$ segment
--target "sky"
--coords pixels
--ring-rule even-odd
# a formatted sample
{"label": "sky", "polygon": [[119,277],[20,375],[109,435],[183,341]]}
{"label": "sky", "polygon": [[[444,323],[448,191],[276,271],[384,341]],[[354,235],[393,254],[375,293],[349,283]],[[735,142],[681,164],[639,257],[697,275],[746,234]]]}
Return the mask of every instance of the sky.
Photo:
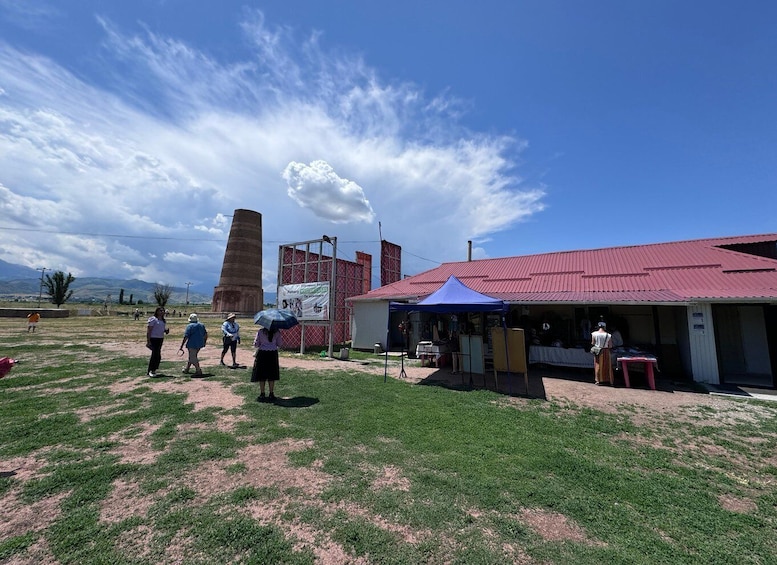
{"label": "sky", "polygon": [[370,2],[355,0],[213,1],[191,0],[0,0],[0,260],[84,276],[130,278],[207,290],[217,285],[234,209],[250,209],[262,213],[264,290],[275,292],[278,245],[336,236],[338,257],[354,261],[357,250],[373,255],[373,287],[378,286],[380,239],[401,245],[403,275],[417,274],[449,261],[474,259],[776,232],[777,182],[777,3],[771,1],[621,0],[449,0]]}

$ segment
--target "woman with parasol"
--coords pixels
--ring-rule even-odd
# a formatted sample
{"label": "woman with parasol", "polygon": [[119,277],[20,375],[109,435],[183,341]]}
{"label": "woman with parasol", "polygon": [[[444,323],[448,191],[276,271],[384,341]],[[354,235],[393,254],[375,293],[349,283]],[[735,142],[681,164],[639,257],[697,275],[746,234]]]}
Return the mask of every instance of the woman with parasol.
{"label": "woman with parasol", "polygon": [[257,400],[261,402],[266,400],[265,391],[265,384],[269,381],[269,401],[275,400],[274,389],[275,381],[279,380],[279,366],[278,349],[282,343],[280,332],[279,330],[273,330],[260,326],[254,341],[254,347],[257,348],[252,373],[251,382],[260,382],[260,394]]}
{"label": "woman with parasol", "polygon": [[[279,380],[279,363],[278,350],[282,345],[280,329],[292,327],[298,323],[295,316],[286,310],[273,309],[260,311],[253,318],[259,329],[254,340],[254,347],[256,348],[254,365],[252,371],[251,382],[260,382],[260,394],[257,400],[262,403],[268,398],[270,402],[275,400],[274,389],[275,382]],[[269,396],[265,397],[265,386],[268,382]]]}

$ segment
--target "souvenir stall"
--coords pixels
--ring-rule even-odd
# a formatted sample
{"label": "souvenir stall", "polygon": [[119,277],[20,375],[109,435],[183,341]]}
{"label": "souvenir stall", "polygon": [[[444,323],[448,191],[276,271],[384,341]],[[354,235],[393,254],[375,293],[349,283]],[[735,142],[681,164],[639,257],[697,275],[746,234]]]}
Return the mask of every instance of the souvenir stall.
{"label": "souvenir stall", "polygon": [[[423,300],[415,304],[391,302],[388,311],[421,312],[443,314],[492,313],[496,314],[504,329],[505,317],[509,307],[504,301],[476,292],[465,285],[454,276],[450,276],[448,280],[436,291]],[[459,335],[459,347],[462,358],[462,372],[470,373],[470,382],[472,373],[485,374],[484,345],[484,335],[473,335],[469,333]],[[419,343],[415,353],[432,356],[439,362],[445,353],[443,345],[432,343]],[[387,375],[388,356],[386,358],[386,364],[384,368],[384,382]],[[506,360],[505,366],[509,368],[513,365]],[[507,333],[503,332],[503,338],[507,340]],[[504,349],[509,354],[508,344]]]}

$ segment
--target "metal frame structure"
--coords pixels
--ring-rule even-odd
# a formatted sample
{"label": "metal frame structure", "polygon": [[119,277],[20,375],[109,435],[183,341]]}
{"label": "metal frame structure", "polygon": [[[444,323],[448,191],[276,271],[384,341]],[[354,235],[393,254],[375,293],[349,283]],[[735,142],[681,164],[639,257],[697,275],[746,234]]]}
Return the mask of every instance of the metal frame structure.
{"label": "metal frame structure", "polygon": [[[279,245],[276,295],[280,295],[280,287],[287,284],[314,282],[330,282],[329,305],[329,322],[320,322],[300,321],[301,328],[300,353],[304,353],[305,347],[305,333],[306,325],[328,325],[328,352],[329,358],[333,356],[335,325],[338,321],[336,304],[337,290],[337,238],[324,235],[321,239]],[[332,244],[332,253],[331,257],[324,255],[324,243]],[[284,249],[291,249],[291,263],[284,263]],[[296,260],[302,251],[304,259],[301,263]],[[282,280],[285,273],[289,273],[289,281]],[[321,277],[326,273],[330,278]],[[301,269],[303,275],[298,275]]]}

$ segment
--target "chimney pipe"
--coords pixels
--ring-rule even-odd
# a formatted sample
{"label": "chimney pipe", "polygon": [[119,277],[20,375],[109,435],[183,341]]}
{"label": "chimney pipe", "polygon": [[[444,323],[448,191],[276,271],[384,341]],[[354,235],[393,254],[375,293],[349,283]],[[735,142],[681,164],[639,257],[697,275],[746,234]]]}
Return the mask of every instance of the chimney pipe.
{"label": "chimney pipe", "polygon": [[472,261],[472,241],[470,240],[468,240],[468,244],[467,261]]}

